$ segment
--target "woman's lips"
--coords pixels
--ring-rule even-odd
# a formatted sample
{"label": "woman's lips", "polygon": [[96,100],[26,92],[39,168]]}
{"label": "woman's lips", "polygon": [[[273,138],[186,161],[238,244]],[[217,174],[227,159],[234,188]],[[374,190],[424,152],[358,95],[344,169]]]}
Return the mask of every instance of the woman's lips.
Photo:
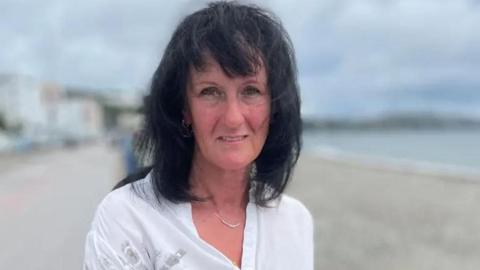
{"label": "woman's lips", "polygon": [[239,135],[235,136],[220,136],[218,139],[223,142],[231,143],[240,142],[244,140],[244,139],[248,137],[248,135]]}

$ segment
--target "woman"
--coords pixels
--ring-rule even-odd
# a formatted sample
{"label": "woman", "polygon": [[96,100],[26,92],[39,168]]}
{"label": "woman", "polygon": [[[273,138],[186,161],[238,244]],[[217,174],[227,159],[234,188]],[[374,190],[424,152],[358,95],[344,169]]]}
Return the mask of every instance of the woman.
{"label": "woman", "polygon": [[140,173],[123,180],[102,202],[98,208],[86,242],[85,269],[313,269],[313,229],[311,215],[301,203],[283,193],[301,149],[301,130],[300,107],[293,50],[287,34],[281,25],[272,15],[257,7],[243,5],[233,2],[216,2],[184,19],[174,32],[152,81],[150,94],[145,101],[145,118],[144,139],[140,148],[153,165]]}

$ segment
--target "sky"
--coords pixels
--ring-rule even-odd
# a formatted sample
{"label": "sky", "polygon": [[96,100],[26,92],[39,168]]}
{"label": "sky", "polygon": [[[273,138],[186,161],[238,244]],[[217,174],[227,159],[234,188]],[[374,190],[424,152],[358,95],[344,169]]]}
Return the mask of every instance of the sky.
{"label": "sky", "polygon": [[[330,117],[375,116],[389,113],[414,111],[459,114],[480,117],[480,8],[480,0],[333,0],[315,1],[271,0],[254,2],[272,11],[279,17],[292,38],[296,51],[303,102],[302,112],[307,116]],[[142,92],[147,88],[151,76],[161,58],[163,49],[178,22],[186,15],[204,6],[207,1],[181,0],[174,1],[144,0],[135,1],[91,0],[78,1],[68,0],[0,0],[0,74],[23,74],[42,80],[58,82],[65,85],[107,91],[113,89]]]}

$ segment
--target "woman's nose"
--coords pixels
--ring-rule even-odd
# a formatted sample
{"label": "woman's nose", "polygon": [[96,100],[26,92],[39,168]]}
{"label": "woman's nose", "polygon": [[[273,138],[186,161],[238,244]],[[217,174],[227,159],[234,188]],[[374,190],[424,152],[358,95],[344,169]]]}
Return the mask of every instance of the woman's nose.
{"label": "woman's nose", "polygon": [[224,111],[224,117],[223,115],[225,125],[226,125],[233,128],[237,127],[243,123],[244,119],[244,117],[242,109],[240,102],[237,98],[233,98],[229,100],[228,100],[225,105],[226,107]]}

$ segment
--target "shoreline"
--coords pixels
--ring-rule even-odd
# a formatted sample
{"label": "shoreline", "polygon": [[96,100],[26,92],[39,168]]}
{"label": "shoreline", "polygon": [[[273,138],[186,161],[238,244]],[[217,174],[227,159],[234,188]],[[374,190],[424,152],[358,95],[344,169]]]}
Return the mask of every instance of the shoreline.
{"label": "shoreline", "polygon": [[305,151],[304,155],[308,157],[348,164],[354,166],[364,167],[370,169],[391,171],[401,173],[415,174],[449,179],[453,178],[468,181],[480,182],[480,168],[477,169],[472,167],[435,162],[401,158],[388,157],[365,154],[358,154],[339,150],[332,147],[325,146],[316,148],[314,151]]}

